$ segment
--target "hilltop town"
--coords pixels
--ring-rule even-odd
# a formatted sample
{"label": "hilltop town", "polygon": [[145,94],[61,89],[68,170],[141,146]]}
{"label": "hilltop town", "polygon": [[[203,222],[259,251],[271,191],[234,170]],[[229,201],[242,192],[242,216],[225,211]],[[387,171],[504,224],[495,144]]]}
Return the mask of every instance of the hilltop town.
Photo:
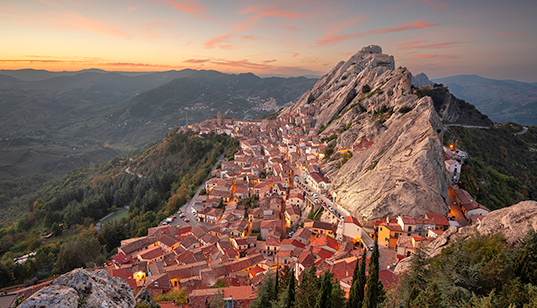
{"label": "hilltop town", "polygon": [[[240,148],[233,160],[221,161],[211,174],[201,191],[176,214],[162,222],[158,227],[150,228],[147,236],[125,240],[112,259],[110,275],[125,279],[135,291],[146,287],[152,296],[184,288],[189,295],[190,307],[200,307],[218,295],[218,289],[209,288],[214,285],[227,286],[219,290],[227,295],[227,300],[246,305],[255,299],[255,287],[261,283],[267,273],[292,266],[299,282],[305,269],[315,264],[318,276],[328,269],[339,282],[343,290],[350,291],[356,259],[368,258],[376,239],[380,248],[380,279],[387,289],[396,284],[398,277],[392,270],[399,260],[411,256],[419,245],[426,245],[453,225],[463,226],[478,222],[490,211],[475,201],[467,192],[456,186],[467,154],[454,148],[445,147],[445,166],[452,182],[448,194],[450,201],[450,213],[425,213],[420,217],[411,217],[403,215],[389,216],[362,223],[334,200],[330,193],[330,181],[320,171],[336,131],[316,132],[311,125],[312,119],[309,113],[316,106],[314,102],[304,105],[300,113],[283,116],[274,120],[238,120],[223,117],[221,113],[211,119],[182,128],[179,132],[195,132],[201,137],[212,132],[239,138]],[[351,154],[368,150],[372,142],[364,140],[347,150]]]}

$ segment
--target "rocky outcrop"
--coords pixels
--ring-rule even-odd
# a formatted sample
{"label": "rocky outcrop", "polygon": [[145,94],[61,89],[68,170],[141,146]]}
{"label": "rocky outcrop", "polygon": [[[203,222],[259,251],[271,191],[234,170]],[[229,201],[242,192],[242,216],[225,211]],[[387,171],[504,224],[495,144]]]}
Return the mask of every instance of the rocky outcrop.
{"label": "rocky outcrop", "polygon": [[[478,224],[460,228],[455,226],[450,228],[443,234],[428,245],[426,251],[428,257],[433,257],[439,254],[443,248],[447,247],[452,244],[455,240],[462,238],[463,239],[478,232],[479,234],[486,235],[494,234],[500,232],[504,235],[508,243],[515,246],[528,232],[532,228],[537,231],[537,201],[524,201],[509,207],[497,210],[491,212]],[[400,261],[395,269],[395,274],[401,274],[407,271],[410,267],[412,257],[408,257]]]}
{"label": "rocky outcrop", "polygon": [[[310,92],[304,94],[299,101],[283,110],[282,114],[296,112],[306,104],[315,107],[314,117],[315,128],[326,127],[325,131],[333,130],[337,131],[351,123],[350,128],[338,136],[334,154],[323,162],[322,171],[332,181],[331,192],[337,202],[346,208],[351,214],[362,220],[369,220],[386,216],[403,214],[421,216],[426,212],[433,212],[443,214],[447,212],[447,191],[449,182],[444,165],[444,154],[442,146],[443,126],[430,97],[419,98],[411,91],[411,73],[405,68],[396,68],[393,56],[382,54],[382,49],[378,46],[369,46],[362,49],[345,62],[338,63],[331,71],[321,78]],[[358,152],[339,169],[338,156],[347,151],[351,151],[354,144],[363,140],[373,142],[372,146],[362,152]],[[310,94],[315,100],[312,104],[307,104]]]}
{"label": "rocky outcrop", "polygon": [[126,281],[120,278],[113,278],[104,270],[89,272],[83,269],[76,269],[59,277],[49,286],[40,290],[22,303],[19,307],[24,308],[53,307],[63,308],[90,307],[135,307],[134,293]]}
{"label": "rocky outcrop", "polygon": [[431,85],[433,84],[429,79],[427,75],[423,73],[421,73],[414,76],[412,76],[411,83],[416,87]]}
{"label": "rocky outcrop", "polygon": [[457,98],[444,86],[435,84],[420,88],[417,93],[420,95],[426,95],[431,97],[433,101],[433,104],[441,119],[444,124],[454,124],[489,127],[493,126],[493,122],[485,115],[476,109],[473,105],[468,103],[463,100]]}

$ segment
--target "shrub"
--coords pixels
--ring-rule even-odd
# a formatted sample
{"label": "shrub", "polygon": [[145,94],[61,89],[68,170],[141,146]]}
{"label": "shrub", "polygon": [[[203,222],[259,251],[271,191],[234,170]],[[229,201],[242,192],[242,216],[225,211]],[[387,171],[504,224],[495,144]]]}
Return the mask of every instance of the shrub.
{"label": "shrub", "polygon": [[404,106],[400,108],[399,111],[400,113],[405,114],[411,111],[412,109],[412,108],[408,106]]}
{"label": "shrub", "polygon": [[367,93],[371,91],[371,90],[370,86],[366,84],[366,86],[365,84],[362,88],[362,93]]}

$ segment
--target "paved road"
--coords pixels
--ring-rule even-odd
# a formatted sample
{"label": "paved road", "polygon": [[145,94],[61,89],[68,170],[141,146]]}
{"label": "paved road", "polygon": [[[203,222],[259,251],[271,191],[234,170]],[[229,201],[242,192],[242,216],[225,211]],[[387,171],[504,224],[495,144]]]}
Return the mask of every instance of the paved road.
{"label": "paved road", "polygon": [[193,228],[199,225],[210,226],[211,224],[206,223],[197,221],[196,215],[193,215],[191,211],[196,199],[199,195],[200,191],[205,187],[205,181],[210,177],[212,173],[216,168],[222,161],[224,157],[224,154],[222,154],[217,161],[213,167],[202,185],[197,189],[195,194],[186,204],[181,207],[180,211],[182,211],[191,222],[187,223],[182,219],[178,217],[179,211],[177,215],[177,219],[170,224],[182,226],[191,225]]}
{"label": "paved road", "polygon": [[469,125],[453,124],[444,124],[444,127],[451,127],[456,126],[456,127],[473,128],[486,129],[490,129],[490,127],[486,126],[475,126]]}
{"label": "paved road", "polygon": [[[316,193],[322,205],[322,202],[324,202],[327,204],[322,206],[328,211],[330,206],[334,209],[335,213],[339,213],[343,218],[341,219],[344,219],[348,215],[347,211],[335,203],[326,198],[325,195],[317,192],[308,184],[306,184],[302,177],[298,175],[298,182],[303,184],[304,186],[310,190],[310,192],[309,193],[306,189],[306,194],[311,195]],[[298,188],[302,188],[303,187],[297,186]],[[339,217],[338,220],[340,220]]]}
{"label": "paved road", "polygon": [[528,127],[524,126],[523,125],[523,130],[520,132],[514,133],[515,137],[517,135],[521,135],[526,133],[528,131]]}

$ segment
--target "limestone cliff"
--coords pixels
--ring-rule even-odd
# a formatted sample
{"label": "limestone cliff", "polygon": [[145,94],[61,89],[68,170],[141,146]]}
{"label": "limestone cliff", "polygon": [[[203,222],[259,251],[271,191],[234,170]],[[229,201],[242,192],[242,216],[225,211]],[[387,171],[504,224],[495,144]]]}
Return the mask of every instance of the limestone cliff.
{"label": "limestone cliff", "polygon": [[[461,228],[454,226],[447,230],[444,234],[433,241],[427,246],[426,253],[430,258],[439,254],[443,248],[450,246],[454,241],[460,238],[463,239],[478,232],[483,235],[488,235],[500,232],[504,235],[508,243],[515,246],[528,232],[532,228],[537,231],[537,201],[524,201],[509,207],[490,212],[479,224],[469,226]],[[412,257],[401,260],[395,269],[396,274],[401,274],[407,271],[410,267]]]}
{"label": "limestone cliff", "polygon": [[[427,96],[420,98],[412,93],[411,84],[411,73],[405,68],[396,68],[393,56],[383,54],[380,46],[368,46],[359,51],[347,61],[338,63],[331,71],[321,78],[310,92],[304,94],[299,101],[283,110],[282,113],[293,113],[299,111],[309,101],[309,110],[314,109],[314,124],[316,128],[326,127],[324,131],[345,131],[339,134],[334,154],[323,162],[322,170],[332,182],[331,191],[337,202],[346,208],[352,215],[364,220],[399,214],[421,216],[427,211],[442,214],[447,213],[447,191],[449,182],[444,165],[444,154],[442,146],[443,125],[433,105],[431,98]],[[353,145],[363,140],[373,142],[372,146],[360,152],[355,151],[354,156],[338,169],[341,162],[337,157],[346,151],[353,151]],[[314,97],[314,102],[311,102],[310,94]]]}
{"label": "limestone cliff", "polygon": [[37,292],[27,299],[18,307],[23,308],[54,307],[74,307],[93,307],[134,307],[136,303],[134,297],[134,293],[126,281],[120,278],[113,278],[104,270],[93,272],[89,272],[83,269],[76,269],[55,279],[53,283]]}

